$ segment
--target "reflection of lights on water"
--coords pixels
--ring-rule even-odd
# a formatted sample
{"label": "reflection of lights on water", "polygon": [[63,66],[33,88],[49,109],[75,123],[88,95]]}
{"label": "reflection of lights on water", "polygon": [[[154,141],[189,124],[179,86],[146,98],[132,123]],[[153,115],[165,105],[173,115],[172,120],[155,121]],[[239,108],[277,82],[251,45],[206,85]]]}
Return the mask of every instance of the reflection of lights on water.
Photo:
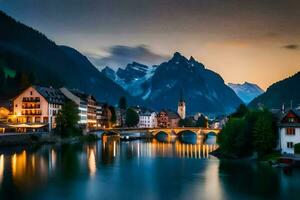
{"label": "reflection of lights on water", "polygon": [[88,163],[88,167],[90,172],[90,176],[93,177],[95,176],[96,172],[96,159],[95,154],[93,149],[89,149]]}
{"label": "reflection of lights on water", "polygon": [[27,159],[26,155],[26,151],[25,150],[20,154],[18,155],[15,153],[12,158],[12,171],[13,177],[15,177],[23,175],[26,171],[26,163]]}
{"label": "reflection of lights on water", "polygon": [[56,165],[57,156],[55,151],[52,149],[51,152],[51,168],[54,169],[55,169]]}
{"label": "reflection of lights on water", "polygon": [[176,156],[184,158],[207,158],[209,157],[209,153],[217,149],[218,147],[216,144],[212,145],[200,143],[194,144],[187,144],[177,141],[174,143],[168,143],[158,142],[157,140],[153,140],[153,141],[149,143],[145,143],[142,145],[138,142],[137,145],[131,145],[132,154],[134,151],[134,146],[138,157],[143,156],[150,157],[154,156],[171,157]]}
{"label": "reflection of lights on water", "polygon": [[1,154],[0,159],[0,185],[2,183],[4,172],[4,156],[5,155]]}
{"label": "reflection of lights on water", "polygon": [[113,157],[117,156],[116,155],[116,141],[113,141]]}

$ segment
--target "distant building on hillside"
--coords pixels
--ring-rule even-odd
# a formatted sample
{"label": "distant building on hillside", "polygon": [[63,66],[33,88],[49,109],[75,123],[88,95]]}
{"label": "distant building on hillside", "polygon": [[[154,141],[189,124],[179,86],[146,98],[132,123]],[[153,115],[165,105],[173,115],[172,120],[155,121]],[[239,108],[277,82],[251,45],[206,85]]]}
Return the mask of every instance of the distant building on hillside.
{"label": "distant building on hillside", "polygon": [[228,121],[228,117],[224,115],[220,115],[222,116],[217,116],[215,119],[210,122],[210,128],[217,129],[222,129]]}
{"label": "distant building on hillside", "polygon": [[13,105],[12,111],[13,110],[11,118],[9,119],[12,126],[16,128],[18,132],[34,131],[35,130],[46,126],[49,131],[56,127],[56,116],[61,108],[66,99],[60,90],[52,88],[37,86],[31,86],[22,92],[16,97],[13,100],[12,107]]}
{"label": "distant building on hillside", "polygon": [[179,120],[182,118],[178,115],[178,113],[171,111],[167,110],[163,110],[159,112],[157,116],[157,126],[163,128],[173,128],[178,127]]}

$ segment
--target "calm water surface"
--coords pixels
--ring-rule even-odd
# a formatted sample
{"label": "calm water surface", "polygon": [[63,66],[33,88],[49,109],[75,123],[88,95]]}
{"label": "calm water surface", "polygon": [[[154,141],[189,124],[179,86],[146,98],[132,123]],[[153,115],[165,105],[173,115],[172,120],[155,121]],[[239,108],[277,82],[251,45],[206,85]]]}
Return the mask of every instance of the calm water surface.
{"label": "calm water surface", "polygon": [[48,145],[36,148],[2,149],[0,156],[0,199],[36,199],[40,200],[67,199],[147,199],[151,200],[156,199],[207,199],[211,200],[226,199],[300,199],[300,171],[295,170],[289,175],[284,174],[282,170],[272,168],[268,166],[244,162],[221,161],[207,154],[218,146],[212,144],[184,144],[177,141],[173,143],[163,143],[155,140],[144,141],[121,142],[114,140],[108,140],[90,143],[67,145]]}

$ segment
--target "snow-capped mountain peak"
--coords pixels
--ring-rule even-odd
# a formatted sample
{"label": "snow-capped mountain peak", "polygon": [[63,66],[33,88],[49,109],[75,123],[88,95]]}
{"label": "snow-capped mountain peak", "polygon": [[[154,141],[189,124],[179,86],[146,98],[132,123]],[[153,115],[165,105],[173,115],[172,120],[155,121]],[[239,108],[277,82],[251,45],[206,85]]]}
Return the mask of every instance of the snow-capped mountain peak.
{"label": "snow-capped mountain peak", "polygon": [[256,97],[265,92],[257,85],[252,83],[246,82],[242,83],[244,84],[240,84],[228,83],[228,86],[232,88],[235,92],[241,99],[244,103],[248,104],[250,102]]}

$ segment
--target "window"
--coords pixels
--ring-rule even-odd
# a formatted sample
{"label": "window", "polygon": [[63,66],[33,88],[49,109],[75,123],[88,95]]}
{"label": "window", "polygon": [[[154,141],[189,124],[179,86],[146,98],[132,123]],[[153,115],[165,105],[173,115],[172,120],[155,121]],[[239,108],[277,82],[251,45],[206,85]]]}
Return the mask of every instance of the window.
{"label": "window", "polygon": [[293,142],[287,142],[287,148],[293,148]]}
{"label": "window", "polygon": [[33,93],[34,92],[30,91],[30,95],[33,95]]}
{"label": "window", "polygon": [[18,107],[17,103],[15,106],[16,107]]}
{"label": "window", "polygon": [[289,117],[288,120],[289,123],[292,123],[296,120],[292,117]]}
{"label": "window", "polygon": [[295,128],[287,128],[286,131],[286,135],[295,135]]}

